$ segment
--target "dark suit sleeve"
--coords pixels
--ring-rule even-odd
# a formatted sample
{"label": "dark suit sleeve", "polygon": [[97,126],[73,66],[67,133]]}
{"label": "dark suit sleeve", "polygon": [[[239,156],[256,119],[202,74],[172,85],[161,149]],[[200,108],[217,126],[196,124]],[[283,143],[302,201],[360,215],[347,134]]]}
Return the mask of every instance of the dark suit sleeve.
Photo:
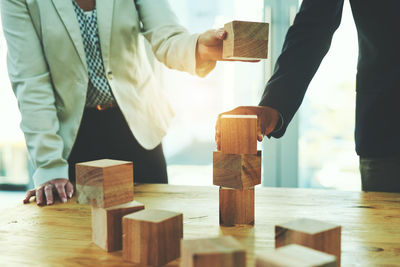
{"label": "dark suit sleeve", "polygon": [[268,82],[259,105],[272,107],[280,112],[283,120],[283,124],[281,128],[273,132],[272,136],[278,138],[284,134],[289,123],[299,107],[304,97],[307,88],[310,82],[317,70],[323,58],[329,50],[333,34],[340,24],[344,0],[303,0],[303,2],[293,24],[288,30],[281,54],[278,59],[275,68],[274,74]]}

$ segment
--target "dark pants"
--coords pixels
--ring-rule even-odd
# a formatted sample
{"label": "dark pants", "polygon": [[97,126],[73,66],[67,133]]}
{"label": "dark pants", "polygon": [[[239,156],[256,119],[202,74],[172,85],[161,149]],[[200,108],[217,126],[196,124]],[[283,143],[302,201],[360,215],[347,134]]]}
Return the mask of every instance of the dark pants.
{"label": "dark pants", "polygon": [[400,192],[400,157],[380,158],[366,158],[360,157],[360,170],[362,182],[362,190],[365,191],[395,192]]}
{"label": "dark pants", "polygon": [[112,108],[100,111],[93,108],[85,110],[75,144],[69,157],[69,173],[71,182],[75,183],[75,164],[77,163],[100,159],[111,159],[132,161],[134,168],[134,182],[145,183],[168,183],[166,164],[161,144],[152,150],[146,150],[139,144],[131,132],[123,115],[118,107]]}

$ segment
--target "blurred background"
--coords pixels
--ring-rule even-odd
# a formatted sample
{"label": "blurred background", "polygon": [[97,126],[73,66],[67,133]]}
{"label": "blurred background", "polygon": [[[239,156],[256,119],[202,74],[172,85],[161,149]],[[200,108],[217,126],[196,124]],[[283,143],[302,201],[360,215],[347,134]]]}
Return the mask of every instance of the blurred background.
{"label": "blurred background", "polygon": [[[176,117],[164,141],[164,148],[167,160],[170,183],[186,185],[212,185],[212,152],[215,148],[214,135],[214,126],[218,114],[240,105],[257,105],[267,80],[271,76],[274,64],[280,52],[287,29],[292,23],[301,1],[295,0],[169,0],[181,23],[192,32],[202,32],[208,29],[223,27],[224,23],[235,20],[265,21],[270,23],[270,36],[269,59],[258,63],[242,63],[220,62],[212,73],[203,79],[197,78],[181,72],[170,70],[155,62],[154,68],[175,110]],[[358,158],[354,150],[355,88],[355,79],[358,50],[356,31],[349,4],[346,0],[341,25],[334,36],[331,48],[310,86],[300,110],[292,122],[284,138],[278,139],[267,139],[258,145],[263,151],[263,168],[262,173],[264,186],[304,187],[349,190],[360,190],[360,179],[358,171]],[[0,41],[0,207],[5,207],[21,201],[25,190],[33,186],[30,178],[32,171],[26,149],[23,135],[19,128],[20,116],[15,98],[11,89],[7,74],[5,40],[1,31]]]}

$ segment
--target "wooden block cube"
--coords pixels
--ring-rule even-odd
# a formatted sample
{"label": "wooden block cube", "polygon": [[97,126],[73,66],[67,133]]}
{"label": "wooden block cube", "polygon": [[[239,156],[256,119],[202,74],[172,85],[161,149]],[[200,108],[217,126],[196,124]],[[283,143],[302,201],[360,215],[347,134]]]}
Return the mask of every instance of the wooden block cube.
{"label": "wooden block cube", "polygon": [[246,267],[246,252],[239,242],[231,236],[221,236],[216,238],[186,240],[182,240],[181,245],[181,261],[180,266],[183,267]]}
{"label": "wooden block cube", "polygon": [[220,187],[219,192],[219,217],[220,225],[225,226],[232,226],[240,224],[254,225],[254,207],[255,195],[254,188],[246,189],[232,189],[228,188]]}
{"label": "wooden block cube", "polygon": [[213,184],[229,188],[240,189],[250,188],[261,183],[261,151],[258,151],[256,155],[250,154],[225,154],[219,151],[213,151]]}
{"label": "wooden block cube", "polygon": [[143,210],[123,217],[123,259],[126,261],[143,264],[143,265],[160,266],[164,265],[180,256],[180,241],[183,236],[183,215],[179,213],[161,210]]}
{"label": "wooden block cube", "polygon": [[266,59],[268,56],[268,46],[269,24],[265,23],[241,21],[232,21],[232,22],[225,24],[224,28],[227,33],[227,35],[223,43],[223,58],[226,59],[245,60]]}
{"label": "wooden block cube", "polygon": [[133,201],[133,162],[105,159],[99,160],[81,163],[76,164],[76,179],[77,201],[82,204],[90,204],[95,207],[106,208]]}
{"label": "wooden block cube", "polygon": [[92,207],[92,239],[95,244],[100,247],[104,250],[109,252],[123,249],[122,248],[122,217],[128,214],[144,209],[144,205],[135,201],[108,208],[102,208]]}
{"label": "wooden block cube", "polygon": [[291,244],[296,244],[304,246],[336,256],[338,266],[340,266],[341,250],[341,228],[340,226],[329,223],[311,219],[299,219],[287,223],[275,226],[275,247],[277,248]]}
{"label": "wooden block cube", "polygon": [[337,265],[335,256],[295,244],[285,246],[277,249],[273,251],[267,252],[257,255],[256,260],[256,267],[336,267]]}
{"label": "wooden block cube", "polygon": [[257,154],[257,115],[222,115],[220,119],[221,141],[221,152],[228,154]]}

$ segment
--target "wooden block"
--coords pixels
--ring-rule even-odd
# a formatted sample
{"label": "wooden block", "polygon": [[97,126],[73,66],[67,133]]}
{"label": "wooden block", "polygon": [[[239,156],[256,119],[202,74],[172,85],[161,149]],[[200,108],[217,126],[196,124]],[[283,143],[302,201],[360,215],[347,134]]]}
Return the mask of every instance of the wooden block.
{"label": "wooden block", "polygon": [[227,33],[227,35],[223,43],[223,58],[226,59],[245,60],[264,59],[268,58],[268,46],[269,24],[265,23],[241,21],[232,21],[232,22],[225,24],[224,28]]}
{"label": "wooden block", "polygon": [[228,188],[220,187],[219,192],[219,217],[220,225],[225,226],[233,226],[239,224],[243,224],[254,225],[254,188],[246,189],[232,189]]}
{"label": "wooden block", "polygon": [[90,204],[95,207],[106,208],[133,201],[133,162],[105,159],[81,163],[76,164],[76,179],[77,199],[78,203],[85,204]]}
{"label": "wooden block", "polygon": [[250,188],[261,183],[261,151],[258,151],[256,155],[250,154],[225,154],[219,151],[213,151],[213,184],[216,185],[230,188],[239,189]]}
{"label": "wooden block", "polygon": [[183,267],[246,267],[246,252],[239,242],[231,236],[221,236],[216,238],[188,240],[182,240],[181,245],[181,261],[180,266]]}
{"label": "wooden block", "polygon": [[335,256],[295,244],[290,244],[292,245],[285,246],[269,252],[265,252],[257,255],[256,260],[256,267],[336,267],[336,258]]}
{"label": "wooden block", "polygon": [[340,266],[341,250],[341,227],[330,223],[309,219],[300,219],[276,226],[275,227],[275,247],[278,248],[290,244],[296,244],[304,246],[336,256],[338,266]]}
{"label": "wooden block", "polygon": [[257,154],[257,115],[222,115],[220,119],[221,133],[221,152],[228,154]]}
{"label": "wooden block", "polygon": [[103,208],[92,207],[92,239],[95,244],[100,247],[104,250],[109,252],[123,249],[122,248],[122,217],[128,214],[144,209],[144,205],[135,201],[127,203],[105,209]]}
{"label": "wooden block", "polygon": [[123,217],[123,259],[130,262],[139,263],[145,265],[160,266],[180,257],[180,241],[183,236],[183,215],[179,213],[161,210],[143,210]]}

